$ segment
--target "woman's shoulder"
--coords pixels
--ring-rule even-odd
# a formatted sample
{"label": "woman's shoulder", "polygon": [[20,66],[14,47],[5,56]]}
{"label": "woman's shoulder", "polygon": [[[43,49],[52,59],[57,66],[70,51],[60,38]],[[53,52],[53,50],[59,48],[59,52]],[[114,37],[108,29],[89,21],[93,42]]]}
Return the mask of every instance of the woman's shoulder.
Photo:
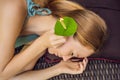
{"label": "woman's shoulder", "polygon": [[[24,10],[24,11],[28,9],[27,8],[26,0],[2,0],[1,2],[0,0],[1,5],[0,6],[2,9],[8,9],[12,8],[14,9],[15,7],[15,9]],[[11,9],[11,11],[13,10]],[[10,10],[9,10],[9,11],[10,11]]]}

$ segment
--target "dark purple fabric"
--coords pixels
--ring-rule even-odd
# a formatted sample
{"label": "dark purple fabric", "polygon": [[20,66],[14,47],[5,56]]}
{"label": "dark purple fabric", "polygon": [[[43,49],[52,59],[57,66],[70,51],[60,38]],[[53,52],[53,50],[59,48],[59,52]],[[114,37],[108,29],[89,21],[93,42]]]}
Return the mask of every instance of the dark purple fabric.
{"label": "dark purple fabric", "polygon": [[100,50],[102,51],[98,53],[100,54],[97,54],[90,57],[101,57],[115,59],[120,59],[120,0],[72,0],[82,5],[88,9],[93,11],[103,18],[105,20],[108,27],[108,35],[109,33],[108,39],[105,43],[102,50]]}

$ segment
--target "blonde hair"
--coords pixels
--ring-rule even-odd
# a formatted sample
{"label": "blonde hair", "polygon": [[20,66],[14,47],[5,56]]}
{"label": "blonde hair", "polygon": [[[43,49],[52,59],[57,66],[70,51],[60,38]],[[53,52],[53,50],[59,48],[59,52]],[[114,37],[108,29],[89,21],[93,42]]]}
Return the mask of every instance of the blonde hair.
{"label": "blonde hair", "polygon": [[74,18],[78,24],[78,28],[76,34],[73,36],[76,38],[80,41],[83,45],[93,49],[95,51],[99,51],[99,50],[103,44],[104,40],[105,41],[107,33],[107,28],[105,23],[103,19],[93,12],[89,10],[86,9],[80,5],[74,2],[66,0],[32,0],[36,3],[41,5],[41,7],[45,7],[50,9],[52,11],[52,15],[58,18],[62,17],[67,16]]}
{"label": "blonde hair", "polygon": [[75,35],[76,38],[77,36],[77,38],[83,45],[91,48],[95,50],[93,51],[99,51],[99,48],[100,50],[102,46],[107,37],[107,28],[105,23],[103,19],[99,16],[93,12],[89,10],[73,10],[75,11],[68,12],[68,16],[73,17],[76,21],[78,23],[78,27],[77,31]]}

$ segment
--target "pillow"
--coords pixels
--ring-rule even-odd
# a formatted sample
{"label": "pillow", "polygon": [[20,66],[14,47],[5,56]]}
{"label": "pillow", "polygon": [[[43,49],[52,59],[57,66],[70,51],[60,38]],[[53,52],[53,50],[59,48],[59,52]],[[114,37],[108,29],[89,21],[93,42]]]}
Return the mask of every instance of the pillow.
{"label": "pillow", "polygon": [[101,57],[113,59],[119,59],[120,61],[120,35],[119,37],[120,33],[120,0],[104,0],[106,1],[102,0],[72,0],[80,4],[86,8],[93,11],[94,12],[100,16],[104,19],[107,25],[108,29],[108,33],[109,35],[107,40],[104,45],[102,49],[99,53],[95,55],[95,54],[90,57]]}

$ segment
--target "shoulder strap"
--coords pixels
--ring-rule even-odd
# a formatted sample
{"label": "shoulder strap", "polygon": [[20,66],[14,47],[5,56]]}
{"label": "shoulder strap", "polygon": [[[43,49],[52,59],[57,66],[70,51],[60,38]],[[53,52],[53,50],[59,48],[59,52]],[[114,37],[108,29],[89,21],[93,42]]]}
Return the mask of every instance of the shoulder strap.
{"label": "shoulder strap", "polygon": [[[40,5],[35,3],[31,0],[27,0],[28,13],[28,16],[34,16],[35,14],[42,15],[43,16],[48,15],[52,13],[50,9],[46,8],[40,8]],[[38,7],[38,9],[33,8],[35,7]]]}

